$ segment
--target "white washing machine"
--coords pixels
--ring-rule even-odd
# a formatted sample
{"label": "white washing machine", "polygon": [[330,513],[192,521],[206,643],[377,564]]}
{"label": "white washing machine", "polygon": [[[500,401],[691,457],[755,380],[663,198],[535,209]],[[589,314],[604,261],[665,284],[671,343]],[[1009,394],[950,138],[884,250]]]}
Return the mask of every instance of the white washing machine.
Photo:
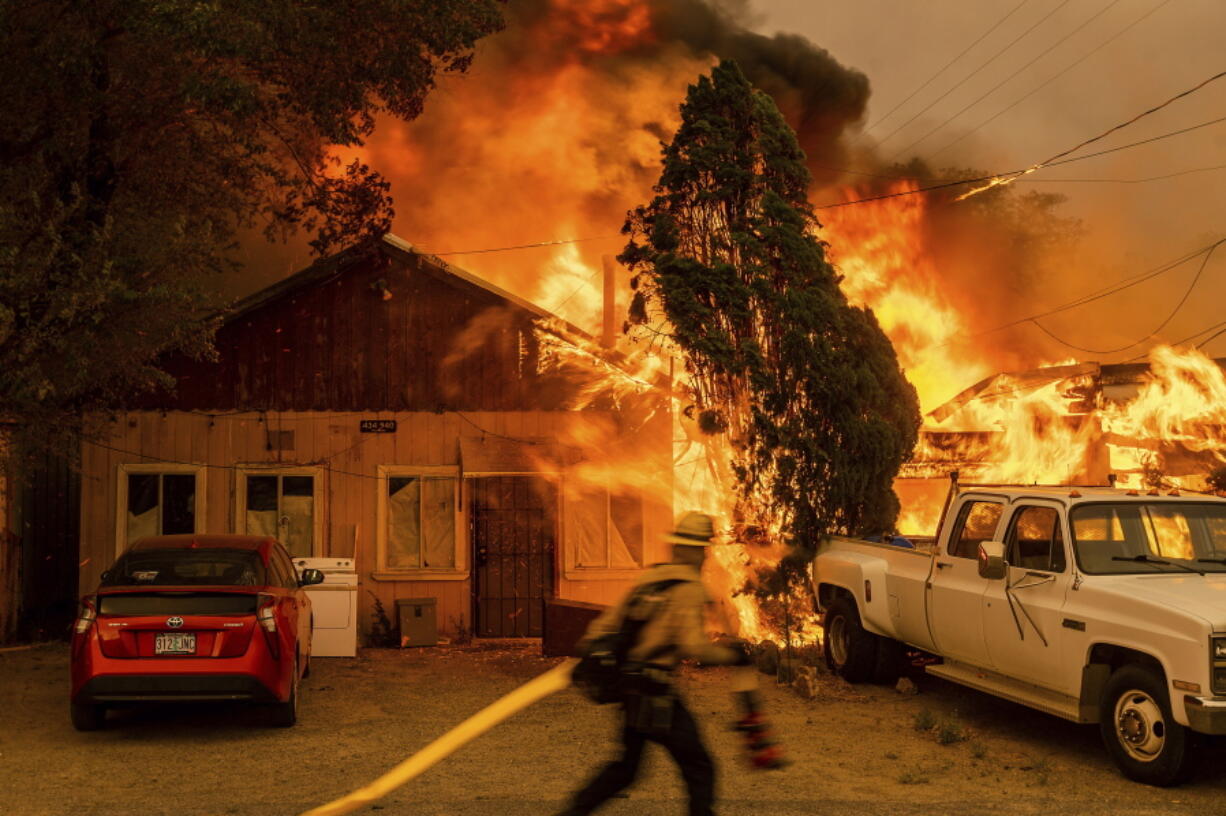
{"label": "white washing machine", "polygon": [[313,618],[312,655],[316,657],[354,657],[356,653],[358,622],[358,579],[353,558],[295,558],[294,563],[299,573],[306,569],[319,569],[324,575],[323,583],[304,588],[312,603]]}

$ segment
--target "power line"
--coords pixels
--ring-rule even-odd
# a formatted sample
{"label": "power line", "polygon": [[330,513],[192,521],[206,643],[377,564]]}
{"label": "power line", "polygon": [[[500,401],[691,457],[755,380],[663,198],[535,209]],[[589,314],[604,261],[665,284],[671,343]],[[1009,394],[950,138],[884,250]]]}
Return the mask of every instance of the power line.
{"label": "power line", "polygon": [[[1193,86],[1142,112],[1125,121],[1114,126],[1099,134],[1030,167],[1023,171],[1019,175],[1032,173],[1044,167],[1052,165],[1058,160],[1070,155],[1091,144],[1097,142],[1126,127],[1167,107],[1177,101],[1202,89],[1211,83],[1226,76],[1226,71],[1222,71],[1205,79]],[[1012,178],[998,178],[981,188],[974,189],[960,196],[961,200],[993,187],[1009,184],[1016,176]]]}
{"label": "power line", "polygon": [[[1020,179],[1015,183],[1036,184],[1073,183],[1096,183],[1139,184],[1168,179],[1198,173],[1226,169],[1226,164],[1192,168],[1160,175],[1141,178],[1124,179],[1120,178],[1052,178]],[[822,169],[857,176],[893,180],[914,180],[914,175],[903,175],[867,172],[821,165],[814,165]]]}
{"label": "power line", "polygon": [[1088,25],[1118,4],[1121,0],[1113,0],[1071,31],[981,95],[906,147],[896,153],[896,157],[907,152],[937,132],[941,130],[1009,82],[1078,33]]}
{"label": "power line", "polygon": [[562,306],[563,306],[576,296],[580,291],[590,284],[594,279],[602,270],[597,269],[585,279],[571,292],[561,301],[554,306],[548,309],[549,312],[556,314]]}
{"label": "power line", "polygon": [[1002,49],[922,109],[881,139],[879,143],[884,143],[924,113],[929,110],[948,96],[1009,50],[1049,18],[1068,4],[1069,0],[1064,0]]}
{"label": "power line", "polygon": [[[1210,253],[1220,245],[1226,242],[1226,237],[1213,243],[1157,267],[1138,274],[1124,278],[1103,288],[1087,293],[1072,300],[1041,312],[1019,318],[981,331],[959,336],[967,339],[984,336],[1038,319],[1061,313],[1104,298],[1133,287],[1174,269],[1203,254]],[[953,340],[948,340],[937,347],[951,344]]]}
{"label": "power line", "polygon": [[609,235],[592,236],[581,238],[552,240],[526,244],[461,251],[433,252],[423,249],[422,253],[440,257],[456,255],[467,255],[491,253],[572,244],[607,239],[620,238],[621,234],[611,234]]}
{"label": "power line", "polygon": [[[1226,327],[1226,321],[1221,321],[1200,330],[1186,337],[1172,343],[1169,345],[1176,346],[1182,346],[1197,337],[1220,327]],[[1222,328],[1222,330],[1195,344],[1193,348],[1198,349],[1214,339],[1221,334],[1226,332],[1226,328]],[[1149,349],[1144,352],[1128,359],[1123,362],[1131,362],[1143,359],[1149,355]]]}
{"label": "power line", "polygon": [[1016,177],[1035,170],[1063,165],[1098,157],[1166,139],[1226,121],[1226,116],[1116,147],[1058,161],[1050,161],[1031,169],[1009,171],[992,175],[941,183],[909,190],[876,195],[853,200],[813,207],[817,210],[830,209],[921,193],[1010,176]]}
{"label": "power line", "polygon": [[1096,354],[1114,354],[1134,347],[1157,336],[1174,318],[1186,303],[1196,286],[1215,249],[1223,241],[1219,241],[1208,249],[1202,262],[1187,289],[1175,307],[1159,325],[1151,332],[1138,340],[1118,348],[1106,349],[1096,349],[1084,347],[1071,343],[1059,337],[1046,327],[1039,323],[1037,318],[1029,318],[1029,322],[1037,327],[1053,339],[1065,346],[1082,352]]}
{"label": "power line", "polygon": [[1028,92],[971,129],[965,132],[933,153],[931,157],[939,155],[989,124],[1054,81],[1082,63],[1156,12],[1170,3],[1172,0],[1164,0],[1155,6],[1095,48],[1068,66],[1052,76]]}
{"label": "power line", "polygon": [[[1226,332],[1226,328],[1221,328],[1211,336],[1199,342],[1195,345],[1195,349],[1199,349]],[[1218,326],[1226,326],[1226,320],[1222,323],[1218,323],[1214,328]]]}
{"label": "power line", "polygon": [[889,117],[927,87],[936,79],[975,47],[1030,1],[1023,0],[976,39],[965,49],[951,60],[884,115],[879,117],[862,131],[862,136],[866,134]]}

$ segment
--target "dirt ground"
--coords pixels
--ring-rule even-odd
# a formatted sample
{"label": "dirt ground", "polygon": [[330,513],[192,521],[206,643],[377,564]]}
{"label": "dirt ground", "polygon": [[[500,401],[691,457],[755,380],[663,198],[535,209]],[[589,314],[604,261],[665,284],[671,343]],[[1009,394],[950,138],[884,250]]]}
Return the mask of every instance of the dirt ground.
{"label": "dirt ground", "polygon": [[[248,816],[298,813],[367,782],[491,701],[558,662],[536,655],[536,644],[500,644],[409,650],[365,650],[358,659],[319,659],[304,686],[299,724],[288,731],[267,727],[256,710],[230,705],[163,706],[116,712],[104,731],[83,734],[73,731],[67,716],[67,647],[55,644],[0,655],[0,813],[27,816],[74,814],[238,814]],[[794,765],[781,772],[754,772],[744,766],[737,735],[727,731],[733,716],[725,669],[688,669],[684,681],[687,698],[703,726],[718,766],[721,814],[776,814],[1201,814],[1226,812],[1226,756],[1221,748],[1208,749],[1195,783],[1165,791],[1129,783],[1107,762],[1094,727],[1078,726],[918,674],[918,695],[878,687],[852,687],[822,676],[818,698],[809,701],[763,678],[770,713]],[[589,704],[572,690],[546,699],[475,741],[365,813],[435,815],[545,816],[559,809],[567,794],[611,754],[614,710]],[[642,816],[685,812],[679,778],[660,749],[650,749],[645,769],[628,798],[611,803],[602,813]]]}

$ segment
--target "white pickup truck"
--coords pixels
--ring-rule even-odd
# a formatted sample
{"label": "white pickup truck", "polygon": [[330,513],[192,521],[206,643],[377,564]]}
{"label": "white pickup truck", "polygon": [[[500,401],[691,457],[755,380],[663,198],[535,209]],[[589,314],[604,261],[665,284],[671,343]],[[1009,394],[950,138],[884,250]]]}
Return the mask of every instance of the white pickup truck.
{"label": "white pickup truck", "polygon": [[1105,488],[960,486],[954,483],[935,540],[910,547],[832,537],[819,547],[812,573],[818,604],[824,614],[826,660],[832,670],[850,681],[894,682],[906,649],[927,652],[942,659],[926,667],[928,673],[1079,723],[1098,723],[1109,754],[1128,778],[1165,787],[1189,777],[1196,734],[1226,734],[1226,498]]}

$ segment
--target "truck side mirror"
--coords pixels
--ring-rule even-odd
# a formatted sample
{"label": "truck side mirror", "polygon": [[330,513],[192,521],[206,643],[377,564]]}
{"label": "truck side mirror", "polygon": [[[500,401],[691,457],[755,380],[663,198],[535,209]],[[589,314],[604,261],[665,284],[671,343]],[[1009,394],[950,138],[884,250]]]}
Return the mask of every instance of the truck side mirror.
{"label": "truck side mirror", "polygon": [[324,581],[324,575],[321,570],[308,568],[303,570],[299,582],[299,586],[307,586],[319,584]]}
{"label": "truck side mirror", "polygon": [[1004,557],[1004,546],[1002,542],[996,541],[985,541],[980,543],[978,550],[978,572],[980,577],[991,580],[999,580],[1006,576],[1008,565]]}

